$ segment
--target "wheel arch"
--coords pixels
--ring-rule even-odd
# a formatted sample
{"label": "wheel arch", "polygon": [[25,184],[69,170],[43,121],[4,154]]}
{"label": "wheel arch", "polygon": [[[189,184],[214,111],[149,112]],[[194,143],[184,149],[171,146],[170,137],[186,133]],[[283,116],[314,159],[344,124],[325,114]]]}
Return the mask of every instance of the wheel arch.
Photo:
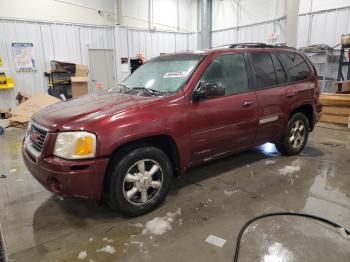
{"label": "wheel arch", "polygon": [[110,157],[109,163],[108,165],[106,174],[104,180],[104,187],[106,190],[106,184],[109,180],[109,176],[112,167],[115,162],[119,162],[123,156],[132,150],[144,146],[153,146],[163,151],[169,158],[172,164],[173,170],[173,175],[178,177],[181,173],[181,163],[179,151],[176,143],[174,138],[169,135],[162,134],[141,138],[123,143],[116,148],[114,150]]}
{"label": "wheel arch", "polygon": [[309,127],[310,131],[312,131],[314,127],[314,119],[313,106],[310,104],[304,104],[297,107],[290,113],[289,118],[289,119],[296,113],[303,113],[307,118],[309,122]]}

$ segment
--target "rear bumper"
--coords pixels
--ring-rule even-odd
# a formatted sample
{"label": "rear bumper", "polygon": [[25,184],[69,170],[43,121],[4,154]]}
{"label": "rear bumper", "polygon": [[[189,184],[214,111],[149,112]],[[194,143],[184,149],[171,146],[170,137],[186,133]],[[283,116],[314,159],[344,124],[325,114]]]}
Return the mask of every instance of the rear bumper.
{"label": "rear bumper", "polygon": [[75,197],[86,198],[97,201],[101,199],[103,188],[103,181],[108,163],[108,158],[75,161],[66,160],[52,156],[36,161],[27,151],[23,146],[22,149],[22,153],[24,161],[28,169],[35,178],[49,191],[63,197]]}

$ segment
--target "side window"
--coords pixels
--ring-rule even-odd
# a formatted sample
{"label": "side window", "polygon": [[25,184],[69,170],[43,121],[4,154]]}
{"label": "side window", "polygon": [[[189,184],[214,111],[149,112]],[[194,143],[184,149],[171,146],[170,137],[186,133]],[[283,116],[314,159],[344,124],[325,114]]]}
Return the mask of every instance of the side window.
{"label": "side window", "polygon": [[278,84],[277,80],[274,66],[271,57],[270,53],[250,53],[253,65],[255,70],[256,76],[256,88],[263,88],[276,85]]}
{"label": "side window", "polygon": [[306,62],[305,61],[299,54],[291,52],[280,52],[279,54],[283,60],[283,61],[291,75],[291,81],[298,81],[303,80],[309,77],[310,73],[310,69]]}
{"label": "side window", "polygon": [[215,59],[208,67],[202,76],[200,80],[207,82],[218,82],[224,85],[225,91],[226,96],[233,94],[249,91],[248,79],[247,75],[245,62],[243,54],[226,54],[228,55],[223,55]]}
{"label": "side window", "polygon": [[278,83],[280,84],[288,82],[287,81],[287,76],[279,60],[278,59],[275,54],[271,54],[276,73]]}

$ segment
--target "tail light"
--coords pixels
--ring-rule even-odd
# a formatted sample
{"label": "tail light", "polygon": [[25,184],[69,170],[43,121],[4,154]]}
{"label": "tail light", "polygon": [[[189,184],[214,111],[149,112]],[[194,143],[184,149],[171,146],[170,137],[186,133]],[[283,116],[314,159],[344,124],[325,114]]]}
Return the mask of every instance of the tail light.
{"label": "tail light", "polygon": [[314,96],[318,98],[319,97],[321,88],[320,87],[321,85],[320,80],[317,79],[316,82],[314,90]]}

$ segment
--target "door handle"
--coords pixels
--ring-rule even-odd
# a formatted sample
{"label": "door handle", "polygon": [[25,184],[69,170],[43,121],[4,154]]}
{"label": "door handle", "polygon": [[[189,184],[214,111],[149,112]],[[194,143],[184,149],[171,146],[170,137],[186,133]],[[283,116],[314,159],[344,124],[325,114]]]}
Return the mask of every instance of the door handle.
{"label": "door handle", "polygon": [[246,101],[242,103],[242,106],[245,107],[249,107],[254,103],[251,101]]}
{"label": "door handle", "polygon": [[285,96],[288,98],[291,98],[295,96],[297,94],[294,92],[293,93],[289,93]]}

